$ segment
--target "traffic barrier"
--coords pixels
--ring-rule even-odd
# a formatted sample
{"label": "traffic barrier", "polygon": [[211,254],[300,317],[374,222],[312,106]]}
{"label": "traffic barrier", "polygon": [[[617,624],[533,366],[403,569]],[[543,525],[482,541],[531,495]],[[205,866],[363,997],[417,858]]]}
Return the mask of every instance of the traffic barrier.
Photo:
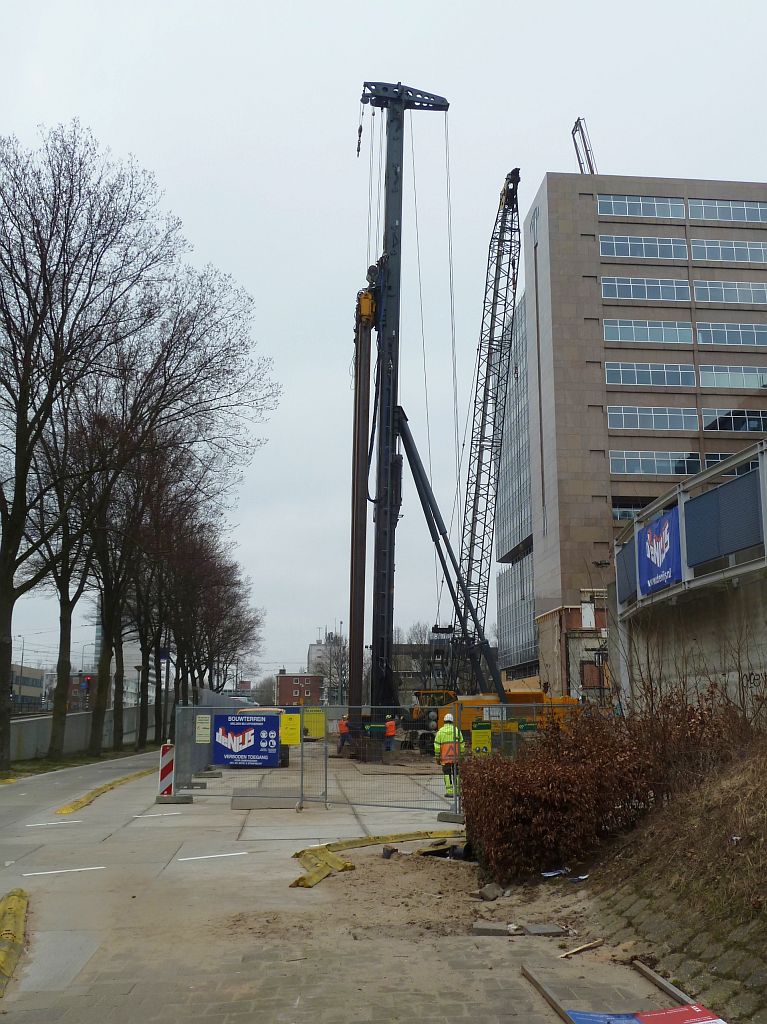
{"label": "traffic barrier", "polygon": [[159,796],[174,796],[174,780],[175,748],[173,744],[165,743],[161,747],[161,754],[159,774]]}
{"label": "traffic barrier", "polygon": [[24,950],[25,925],[28,903],[28,894],[20,889],[13,889],[0,900],[0,998],[3,995]]}

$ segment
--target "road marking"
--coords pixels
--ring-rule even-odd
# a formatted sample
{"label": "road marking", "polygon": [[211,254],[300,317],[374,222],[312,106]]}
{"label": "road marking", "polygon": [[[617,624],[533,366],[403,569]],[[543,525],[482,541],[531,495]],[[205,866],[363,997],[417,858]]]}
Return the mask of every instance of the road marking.
{"label": "road marking", "polygon": [[133,818],[154,818],[158,817],[179,815],[183,812],[162,812],[160,813],[152,813],[146,814],[134,815]]}
{"label": "road marking", "polygon": [[79,820],[63,821],[49,822],[30,824],[26,825],[26,827],[37,827],[52,826],[67,825],[77,823],[81,823],[84,821],[81,819]]}
{"label": "road marking", "polygon": [[30,877],[44,875],[55,875],[65,873],[74,873],[98,870],[105,870],[106,866],[96,866],[94,867],[90,867],[71,869],[64,869],[26,873],[22,874],[22,877]]}
{"label": "road marking", "polygon": [[206,859],[210,859],[227,857],[242,856],[247,855],[248,851],[241,851],[243,852],[217,854],[213,855],[207,855],[190,857],[178,858],[178,861],[192,861]]}

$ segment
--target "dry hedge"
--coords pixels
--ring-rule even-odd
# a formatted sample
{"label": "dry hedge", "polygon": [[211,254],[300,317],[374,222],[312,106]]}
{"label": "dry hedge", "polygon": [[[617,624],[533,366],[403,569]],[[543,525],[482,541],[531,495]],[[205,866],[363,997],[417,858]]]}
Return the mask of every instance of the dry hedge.
{"label": "dry hedge", "polygon": [[553,722],[513,760],[500,755],[466,759],[461,768],[463,800],[468,835],[481,863],[495,879],[503,883],[543,870],[565,866],[590,854],[604,837],[629,829],[656,803],[681,789],[700,782],[713,768],[729,761],[750,737],[750,727],[722,695],[713,689],[695,706],[680,698],[667,698],[649,714],[623,719],[582,712],[565,729]]}

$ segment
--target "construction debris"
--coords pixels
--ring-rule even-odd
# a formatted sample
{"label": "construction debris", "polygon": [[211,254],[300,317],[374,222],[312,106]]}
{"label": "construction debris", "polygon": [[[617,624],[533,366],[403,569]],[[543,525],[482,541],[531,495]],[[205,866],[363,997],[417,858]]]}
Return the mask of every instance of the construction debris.
{"label": "construction debris", "polygon": [[525,934],[533,936],[545,936],[560,937],[568,934],[568,929],[557,924],[549,923],[534,924],[524,925],[524,930]]}
{"label": "construction debris", "polygon": [[604,939],[599,939],[576,947],[564,953],[560,954],[559,958],[567,959],[574,955],[590,950],[598,948],[604,944]]}
{"label": "construction debris", "polygon": [[503,895],[504,891],[502,887],[496,883],[489,883],[479,889],[479,894],[482,899],[486,901],[494,901]]}
{"label": "construction debris", "polygon": [[354,864],[336,855],[337,851],[346,850],[378,845],[384,846],[393,843],[434,839],[458,841],[465,841],[465,832],[436,830],[392,834],[381,836],[371,836],[348,839],[302,849],[292,855],[306,868],[306,872],[290,883],[290,887],[299,887],[310,888],[335,871],[343,871],[354,870]]}

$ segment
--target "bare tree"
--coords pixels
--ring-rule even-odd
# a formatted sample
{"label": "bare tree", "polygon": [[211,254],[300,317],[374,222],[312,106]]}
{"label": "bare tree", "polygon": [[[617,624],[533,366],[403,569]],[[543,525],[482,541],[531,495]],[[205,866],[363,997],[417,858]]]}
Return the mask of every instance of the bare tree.
{"label": "bare tree", "polygon": [[41,440],[65,394],[75,391],[109,359],[113,345],[133,335],[153,313],[151,303],[137,299],[137,293],[160,278],[181,247],[178,222],[158,212],[158,195],[153,179],[130,162],[118,163],[98,147],[91,135],[75,124],[44,133],[38,150],[25,150],[15,138],[0,138],[0,455],[0,769],[8,766],[10,754],[12,612],[19,597],[40,583],[49,569],[29,564],[46,539],[58,532],[64,508],[48,519],[43,536],[28,540],[29,511],[39,505],[49,484],[31,472]]}

